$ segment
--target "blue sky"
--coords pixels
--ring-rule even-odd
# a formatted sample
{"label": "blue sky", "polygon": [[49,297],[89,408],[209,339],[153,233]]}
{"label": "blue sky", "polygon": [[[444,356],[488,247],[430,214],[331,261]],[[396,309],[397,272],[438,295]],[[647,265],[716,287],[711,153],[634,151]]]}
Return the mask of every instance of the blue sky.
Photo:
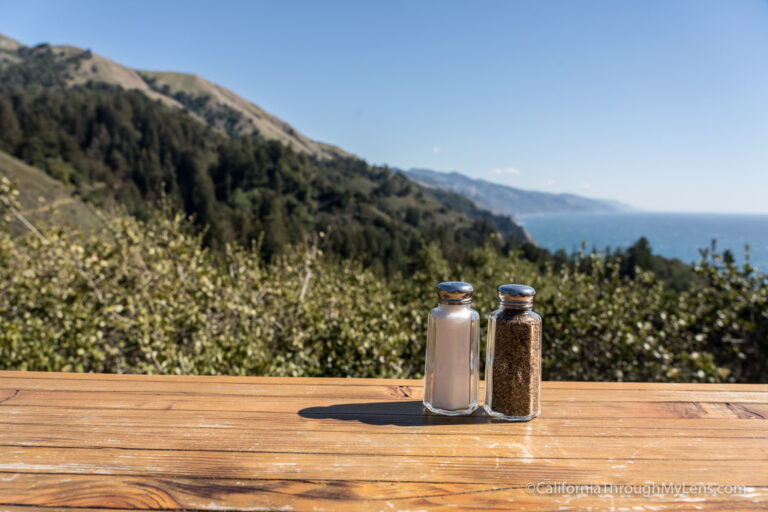
{"label": "blue sky", "polygon": [[49,2],[0,0],[0,32],[29,45],[44,42],[82,46],[134,68],[195,72],[229,88],[285,120],[310,137],[337,145],[374,163],[451,170],[518,187],[617,199],[651,211],[768,212],[768,2],[743,0],[460,2],[375,1],[249,2]]}

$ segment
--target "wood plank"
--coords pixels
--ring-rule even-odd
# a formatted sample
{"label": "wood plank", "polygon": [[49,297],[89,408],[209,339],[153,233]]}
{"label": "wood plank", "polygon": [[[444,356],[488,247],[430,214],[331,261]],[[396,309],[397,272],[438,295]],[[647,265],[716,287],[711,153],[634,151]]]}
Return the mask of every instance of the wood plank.
{"label": "wood plank", "polygon": [[0,472],[118,475],[239,479],[336,480],[409,482],[481,483],[500,485],[543,481],[552,482],[568,481],[598,483],[640,483],[651,481],[694,484],[700,482],[757,486],[768,486],[768,465],[764,459],[753,458],[746,452],[741,460],[720,460],[714,465],[705,452],[698,460],[654,459],[636,458],[632,459],[538,458],[506,458],[457,457],[447,460],[440,457],[306,453],[302,454],[268,453],[257,454],[209,451],[176,451],[30,447],[0,447]]}
{"label": "wood plank", "polygon": [[708,496],[706,501],[694,494],[656,496],[651,506],[640,488],[640,494],[591,494],[553,496],[529,491],[519,485],[404,483],[383,482],[207,479],[132,477],[109,477],[98,475],[33,475],[17,473],[0,475],[0,481],[13,478],[14,489],[7,493],[0,490],[0,501],[5,510],[28,511],[35,505],[35,510],[47,510],[42,506],[66,508],[71,512],[90,510],[94,507],[127,510],[179,509],[192,510],[233,510],[252,511],[256,505],[262,509],[299,511],[306,510],[341,512],[364,510],[418,510],[448,507],[470,510],[500,510],[537,508],[556,509],[566,507],[584,510],[591,506],[599,510],[615,507],[618,502],[629,510],[662,510],[693,508],[697,510],[762,510],[768,502],[768,487],[751,487],[738,494]]}
{"label": "wood plank", "polygon": [[[0,408],[12,406],[115,408],[120,409],[151,410],[185,410],[194,411],[207,410],[260,412],[264,413],[293,412],[303,415],[340,417],[354,415],[379,414],[410,416],[423,416],[420,402],[411,400],[377,401],[349,398],[339,405],[339,399],[313,396],[300,398],[275,396],[223,395],[212,396],[170,393],[161,394],[139,393],[117,393],[102,391],[49,391],[9,389],[0,390]],[[629,417],[662,418],[687,417],[762,419],[768,418],[768,403],[692,402],[647,401],[641,402],[585,401],[552,401],[543,394],[542,401],[543,415],[558,417]]]}
{"label": "wood plank", "polygon": [[[422,387],[423,379],[353,378],[307,377],[219,376],[161,375],[113,374],[101,374],[65,372],[34,372],[1,370],[0,375],[0,382],[4,379],[33,379],[55,381],[86,381],[95,383],[108,381],[142,383],[146,382],[159,383],[181,383],[189,385],[263,385],[340,386],[405,386]],[[692,383],[613,382],[575,381],[544,381],[543,385],[545,389],[600,390],[651,390],[655,389],[705,391],[750,391],[765,392],[768,388],[768,384]]]}
{"label": "wood plank", "polygon": [[[340,437],[337,432],[274,430],[245,433],[241,430],[204,428],[188,429],[117,427],[79,427],[71,425],[61,429],[51,429],[49,425],[25,425],[21,428],[7,430],[0,440],[2,446],[142,449],[151,450],[187,450],[226,451],[244,453],[321,453],[420,456],[451,458],[459,456],[532,458],[597,458],[698,460],[709,458],[713,461],[743,459],[747,453],[751,459],[768,459],[768,432],[764,431],[753,437],[666,437],[616,436],[584,437],[573,431],[570,436],[556,435],[521,436],[464,434],[446,435],[424,434],[410,434],[399,442],[392,442],[392,432],[349,432]],[[729,448],[726,452],[716,449],[726,442]]]}
{"label": "wood plank", "polygon": [[411,385],[422,381],[418,379],[366,378],[302,377],[279,377],[206,375],[159,375],[88,373],[66,372],[36,372],[0,370],[0,379],[31,378],[54,380],[119,381],[124,382],[171,382],[184,383],[189,385],[204,384],[238,384],[278,385],[287,384],[318,385],[344,385],[348,384],[377,386],[386,385]]}
{"label": "wood plank", "polygon": [[[78,379],[16,378],[12,380],[0,380],[0,393],[11,393],[16,390],[55,391],[83,391],[138,394],[207,395],[311,397],[369,399],[382,401],[396,399],[423,399],[423,388],[421,380],[409,385],[362,385],[354,383],[344,384],[270,384],[212,383],[204,381],[192,386],[188,383],[161,380],[156,382],[139,380],[131,382],[109,379]],[[768,385],[762,386],[763,390],[724,390],[715,385],[702,385],[702,389],[651,389],[647,390],[614,388],[596,389],[580,389],[577,394],[570,388],[552,387],[550,382],[544,382],[543,387],[543,396],[546,400],[587,402],[598,401],[696,401],[719,402],[768,403]]]}
{"label": "wood plank", "polygon": [[543,435],[629,435],[699,437],[732,437],[736,436],[759,437],[768,431],[768,420],[750,419],[746,421],[736,421],[732,418],[671,418],[660,420],[653,418],[599,418],[583,417],[567,418],[544,416],[527,423],[510,423],[494,421],[479,415],[453,418],[431,415],[396,416],[371,414],[355,416],[320,415],[303,417],[294,413],[276,413],[270,414],[230,411],[136,410],[42,407],[9,407],[0,407],[0,425],[77,425],[109,428],[118,426],[138,428],[159,427],[178,429],[210,428],[217,429],[234,429],[257,433],[263,430],[350,432],[384,432],[394,436],[425,433],[447,435],[457,434],[530,436]]}

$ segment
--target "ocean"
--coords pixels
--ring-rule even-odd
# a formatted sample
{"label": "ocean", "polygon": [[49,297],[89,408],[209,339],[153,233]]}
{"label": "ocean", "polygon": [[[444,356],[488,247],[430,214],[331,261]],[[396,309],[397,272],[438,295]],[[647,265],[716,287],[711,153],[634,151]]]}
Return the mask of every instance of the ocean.
{"label": "ocean", "polygon": [[581,247],[582,242],[586,242],[588,251],[594,247],[600,250],[607,248],[628,247],[643,235],[649,240],[653,253],[690,262],[698,261],[700,257],[698,249],[709,248],[712,240],[716,239],[718,252],[730,249],[738,263],[743,263],[745,258],[744,247],[749,244],[749,262],[763,272],[768,272],[768,215],[748,214],[707,214],[628,212],[626,213],[582,214],[552,214],[521,216],[515,218],[527,228],[539,246],[553,251],[562,248],[570,252]]}

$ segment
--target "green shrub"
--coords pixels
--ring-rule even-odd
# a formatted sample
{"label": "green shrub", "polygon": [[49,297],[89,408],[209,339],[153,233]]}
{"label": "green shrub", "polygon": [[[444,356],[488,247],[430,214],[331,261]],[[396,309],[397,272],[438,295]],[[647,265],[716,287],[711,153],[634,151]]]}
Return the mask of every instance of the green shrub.
{"label": "green shrub", "polygon": [[[713,252],[705,253],[696,269],[696,285],[686,292],[673,291],[649,272],[637,271],[635,278],[622,277],[621,262],[595,255],[579,256],[578,266],[542,267],[514,254],[504,257],[492,245],[472,251],[467,264],[454,269],[436,243],[423,247],[417,258],[419,270],[411,276],[385,278],[355,261],[327,260],[317,248],[296,246],[266,265],[257,245],[247,248],[231,245],[216,253],[208,250],[190,220],[159,210],[143,222],[124,215],[105,218],[102,228],[86,234],[72,228],[50,227],[18,237],[0,232],[0,369],[103,372],[376,377],[416,377],[422,374],[427,313],[435,304],[434,283],[444,279],[464,279],[476,285],[474,305],[484,319],[497,305],[494,289],[502,282],[527,282],[538,290],[535,309],[544,317],[544,374],[546,379],[681,381],[768,381],[768,287],[765,276],[748,266],[738,267]],[[13,213],[13,189],[5,179],[0,185],[0,202],[6,218]]]}

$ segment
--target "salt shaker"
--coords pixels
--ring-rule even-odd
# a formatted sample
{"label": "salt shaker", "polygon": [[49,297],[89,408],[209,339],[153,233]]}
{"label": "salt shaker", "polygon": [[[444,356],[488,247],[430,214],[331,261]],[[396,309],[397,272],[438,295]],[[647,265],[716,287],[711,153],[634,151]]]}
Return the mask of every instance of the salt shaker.
{"label": "salt shaker", "polygon": [[452,281],[437,284],[438,306],[429,313],[425,373],[424,405],[429,410],[435,413],[447,415],[460,415],[472,413],[478,407],[479,351],[479,314],[470,307],[473,288],[469,283]]}
{"label": "salt shaker", "polygon": [[541,346],[542,318],[532,310],[535,291],[531,286],[508,284],[498,287],[500,308],[489,315],[485,379],[486,389],[484,408],[488,414],[508,421],[528,421],[539,415],[541,407]]}

